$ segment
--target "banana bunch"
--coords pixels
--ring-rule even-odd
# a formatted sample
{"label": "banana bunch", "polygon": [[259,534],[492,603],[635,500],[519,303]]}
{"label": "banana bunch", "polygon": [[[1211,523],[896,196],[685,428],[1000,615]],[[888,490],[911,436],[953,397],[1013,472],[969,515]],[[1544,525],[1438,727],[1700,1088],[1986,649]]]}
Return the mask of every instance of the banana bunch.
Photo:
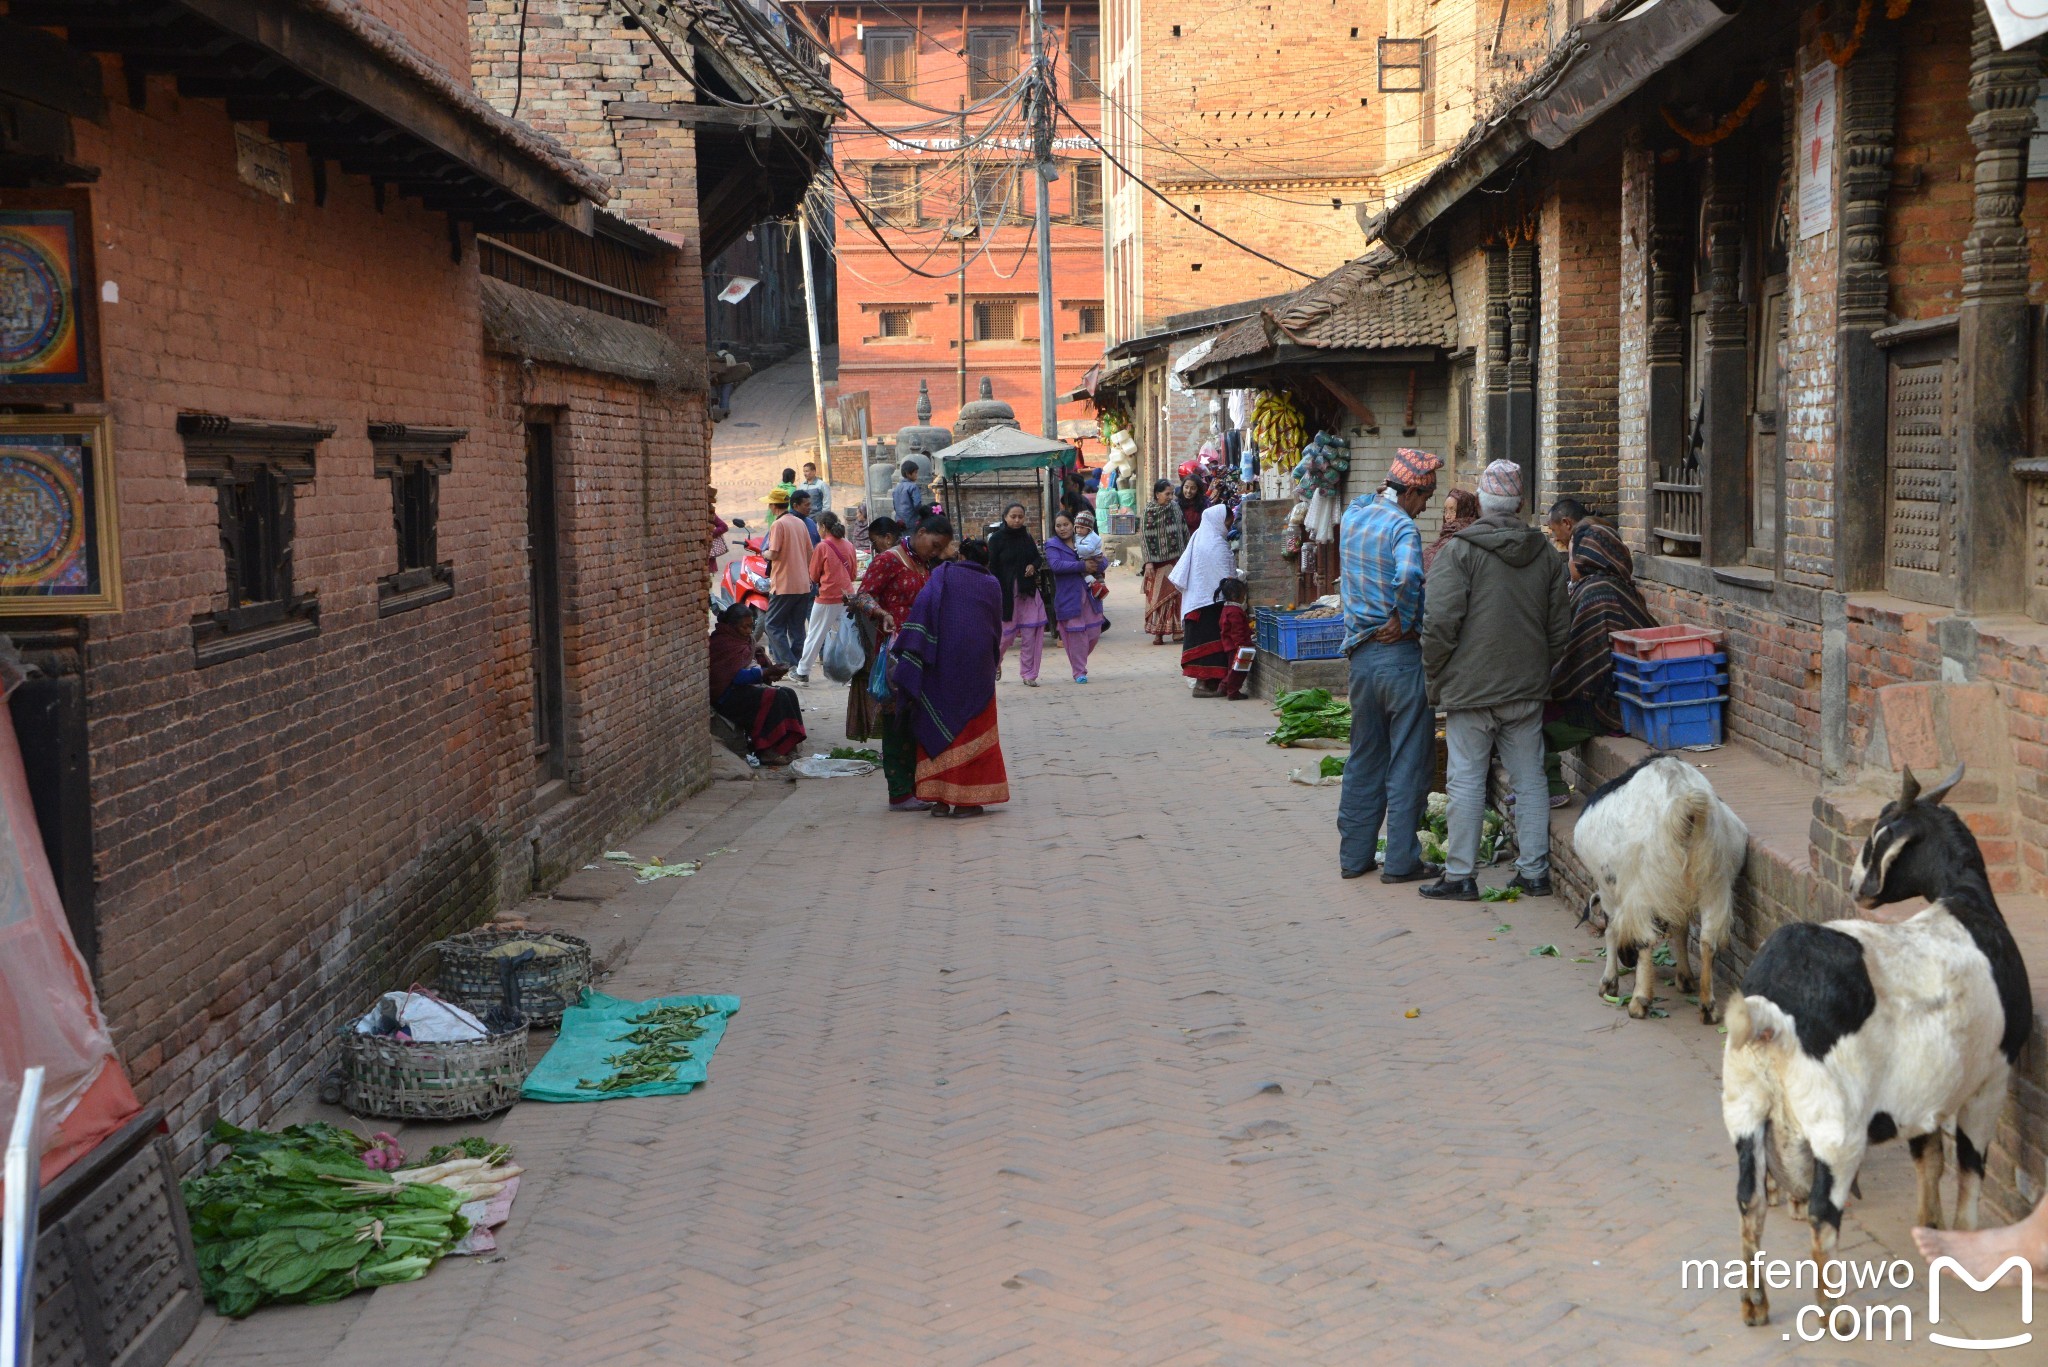
{"label": "banana bunch", "polygon": [[1264,467],[1287,466],[1297,460],[1309,439],[1305,416],[1299,406],[1287,395],[1273,391],[1262,391],[1252,409],[1250,432]]}

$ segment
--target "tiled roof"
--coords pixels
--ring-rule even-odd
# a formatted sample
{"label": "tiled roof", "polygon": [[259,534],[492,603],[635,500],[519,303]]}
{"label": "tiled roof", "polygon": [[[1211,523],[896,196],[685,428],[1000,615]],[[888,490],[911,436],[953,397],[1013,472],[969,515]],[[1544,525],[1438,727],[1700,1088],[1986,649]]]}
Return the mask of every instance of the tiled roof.
{"label": "tiled roof", "polygon": [[1202,362],[1204,366],[1258,356],[1288,344],[1318,350],[1390,349],[1454,346],[1454,313],[1448,275],[1432,263],[1399,257],[1386,248],[1377,248],[1217,336]]}

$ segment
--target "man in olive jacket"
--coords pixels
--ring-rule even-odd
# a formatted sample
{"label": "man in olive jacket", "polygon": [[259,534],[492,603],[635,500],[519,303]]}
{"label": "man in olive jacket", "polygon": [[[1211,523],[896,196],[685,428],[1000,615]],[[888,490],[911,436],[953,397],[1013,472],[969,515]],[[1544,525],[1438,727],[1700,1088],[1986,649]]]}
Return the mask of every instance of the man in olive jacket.
{"label": "man in olive jacket", "polygon": [[1491,754],[1497,749],[1514,788],[1519,859],[1513,884],[1532,896],[1550,896],[1548,786],[1544,768],[1542,721],[1553,665],[1566,648],[1572,626],[1566,563],[1541,529],[1527,524],[1521,515],[1522,477],[1518,464],[1504,460],[1491,463],[1478,483],[1482,515],[1439,551],[1427,579],[1421,647],[1429,701],[1446,713],[1448,825],[1444,874],[1418,890],[1427,899],[1472,901],[1480,898],[1475,873]]}

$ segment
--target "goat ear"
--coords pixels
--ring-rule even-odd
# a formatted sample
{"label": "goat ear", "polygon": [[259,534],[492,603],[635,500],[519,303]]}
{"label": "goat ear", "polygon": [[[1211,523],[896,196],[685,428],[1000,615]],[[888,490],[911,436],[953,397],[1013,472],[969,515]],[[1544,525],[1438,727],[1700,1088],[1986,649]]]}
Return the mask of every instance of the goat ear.
{"label": "goat ear", "polygon": [[1910,767],[1906,765],[1902,772],[1901,791],[1899,801],[1900,808],[1909,808],[1915,804],[1920,792],[1920,786]]}
{"label": "goat ear", "polygon": [[1959,763],[1958,768],[1946,779],[1936,787],[1921,794],[1920,801],[1930,805],[1941,803],[1946,796],[1963,778],[1966,770],[1966,763]]}

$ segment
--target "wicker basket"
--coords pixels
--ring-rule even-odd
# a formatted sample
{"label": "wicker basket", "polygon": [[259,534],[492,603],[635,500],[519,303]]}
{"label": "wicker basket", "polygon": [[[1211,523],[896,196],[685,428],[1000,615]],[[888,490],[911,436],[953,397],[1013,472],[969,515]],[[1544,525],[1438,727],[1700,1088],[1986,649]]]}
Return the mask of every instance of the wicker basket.
{"label": "wicker basket", "polygon": [[487,951],[508,941],[544,935],[570,947],[570,952],[548,959],[535,959],[517,971],[521,1010],[531,1026],[545,1027],[557,1026],[566,1008],[576,1003],[591,980],[592,958],[589,944],[579,937],[535,927],[523,930],[485,927],[451,937],[437,943],[440,965],[439,989],[443,998],[480,1016],[501,1003],[500,960],[490,957]]}
{"label": "wicker basket", "polygon": [[527,1025],[477,1040],[450,1042],[402,1042],[390,1037],[358,1033],[353,1020],[342,1028],[343,1104],[352,1113],[383,1118],[448,1120],[486,1117],[507,1109],[517,1101],[527,1072]]}

